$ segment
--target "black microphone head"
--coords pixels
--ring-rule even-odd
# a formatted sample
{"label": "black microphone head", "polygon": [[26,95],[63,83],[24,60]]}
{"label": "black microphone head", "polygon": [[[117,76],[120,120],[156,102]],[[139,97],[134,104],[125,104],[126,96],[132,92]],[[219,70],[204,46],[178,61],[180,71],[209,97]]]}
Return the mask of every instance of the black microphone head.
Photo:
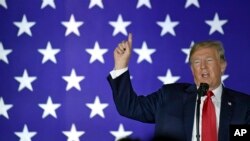
{"label": "black microphone head", "polygon": [[200,86],[198,90],[198,94],[201,96],[204,96],[208,90],[209,89],[209,85],[206,83],[200,83]]}

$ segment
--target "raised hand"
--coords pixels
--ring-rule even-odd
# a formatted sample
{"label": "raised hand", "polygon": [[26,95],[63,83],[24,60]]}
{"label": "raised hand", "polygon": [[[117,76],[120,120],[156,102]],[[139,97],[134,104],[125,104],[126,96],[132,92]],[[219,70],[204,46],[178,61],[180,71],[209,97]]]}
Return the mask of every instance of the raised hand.
{"label": "raised hand", "polygon": [[132,43],[132,35],[133,34],[129,33],[128,38],[128,40],[125,40],[118,44],[118,46],[114,51],[114,60],[115,64],[114,69],[116,70],[124,68],[128,66],[129,60],[131,55]]}

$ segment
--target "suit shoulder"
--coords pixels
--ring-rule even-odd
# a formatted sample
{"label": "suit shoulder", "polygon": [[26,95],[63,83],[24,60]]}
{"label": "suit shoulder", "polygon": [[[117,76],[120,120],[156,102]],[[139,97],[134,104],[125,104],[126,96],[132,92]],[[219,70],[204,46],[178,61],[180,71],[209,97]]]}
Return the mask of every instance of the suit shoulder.
{"label": "suit shoulder", "polygon": [[166,84],[162,86],[163,91],[164,90],[171,91],[179,92],[177,91],[182,91],[182,92],[187,90],[191,88],[191,89],[196,87],[194,86],[196,85],[189,83],[173,83],[171,84]]}
{"label": "suit shoulder", "polygon": [[191,83],[172,83],[170,84],[166,84],[162,86],[165,87],[174,87],[172,88],[180,87],[178,88],[184,87],[182,88],[188,87],[192,85]]}
{"label": "suit shoulder", "polygon": [[244,100],[250,101],[250,95],[239,91],[234,90],[229,88],[225,88],[225,92],[228,94],[232,95],[237,98]]}

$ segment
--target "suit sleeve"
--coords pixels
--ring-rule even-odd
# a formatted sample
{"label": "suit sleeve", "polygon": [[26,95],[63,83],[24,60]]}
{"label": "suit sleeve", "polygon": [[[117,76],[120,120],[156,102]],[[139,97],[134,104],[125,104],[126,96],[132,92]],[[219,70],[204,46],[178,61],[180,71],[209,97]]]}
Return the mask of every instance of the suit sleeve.
{"label": "suit sleeve", "polygon": [[155,115],[157,111],[157,108],[160,104],[163,99],[161,90],[158,91],[148,95],[149,96],[137,96],[137,95],[134,91],[130,80],[130,76],[129,71],[124,72],[122,75],[115,79],[112,79],[110,75],[107,78],[111,87],[115,104],[118,111],[120,115],[136,120],[143,122],[152,123],[156,122],[155,121]]}

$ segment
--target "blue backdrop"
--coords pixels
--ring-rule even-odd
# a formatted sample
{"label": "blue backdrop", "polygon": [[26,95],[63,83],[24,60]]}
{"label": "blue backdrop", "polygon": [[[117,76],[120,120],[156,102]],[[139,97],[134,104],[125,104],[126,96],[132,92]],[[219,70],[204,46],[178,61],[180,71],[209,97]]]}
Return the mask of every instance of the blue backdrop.
{"label": "blue backdrop", "polygon": [[101,140],[105,141],[116,140],[125,136],[146,140],[153,136],[154,125],[137,122],[120,116],[116,110],[112,97],[111,90],[107,82],[106,77],[113,68],[113,51],[119,42],[127,38],[128,33],[133,33],[133,51],[129,67],[134,88],[139,94],[147,94],[156,90],[164,84],[178,82],[188,82],[193,83],[192,75],[187,60],[189,48],[193,42],[210,39],[214,39],[222,41],[225,47],[228,67],[222,79],[225,86],[246,93],[250,94],[250,65],[249,60],[250,44],[249,40],[250,34],[250,2],[246,1],[224,0],[211,0],[207,1],[191,0],[21,0],[0,0],[0,136],[0,140],[11,141],[17,140],[28,141],[75,141],[86,140],[90,141]]}

